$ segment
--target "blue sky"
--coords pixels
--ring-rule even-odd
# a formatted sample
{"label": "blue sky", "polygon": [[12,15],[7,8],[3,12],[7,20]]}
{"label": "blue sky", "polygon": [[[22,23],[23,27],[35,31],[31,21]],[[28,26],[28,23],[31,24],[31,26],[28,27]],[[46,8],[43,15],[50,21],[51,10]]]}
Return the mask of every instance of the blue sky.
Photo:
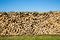
{"label": "blue sky", "polygon": [[54,10],[52,11],[60,10],[60,0],[0,0],[0,11],[47,11]]}

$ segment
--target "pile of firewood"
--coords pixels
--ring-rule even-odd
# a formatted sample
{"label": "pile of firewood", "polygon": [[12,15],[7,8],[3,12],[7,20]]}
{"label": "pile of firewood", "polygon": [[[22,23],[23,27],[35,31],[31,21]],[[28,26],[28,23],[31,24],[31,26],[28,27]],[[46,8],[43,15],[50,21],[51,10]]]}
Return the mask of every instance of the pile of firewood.
{"label": "pile of firewood", "polygon": [[53,11],[55,12],[49,11],[51,12],[0,12],[0,35],[37,35],[50,34],[60,34],[60,12],[56,11],[57,12]]}

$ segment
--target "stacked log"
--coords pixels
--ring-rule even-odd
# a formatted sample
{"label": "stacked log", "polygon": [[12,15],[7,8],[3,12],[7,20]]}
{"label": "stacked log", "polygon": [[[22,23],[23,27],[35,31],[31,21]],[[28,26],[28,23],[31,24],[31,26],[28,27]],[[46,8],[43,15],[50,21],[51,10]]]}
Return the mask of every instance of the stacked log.
{"label": "stacked log", "polygon": [[51,12],[41,12],[43,13],[37,12],[0,12],[0,35],[37,35],[50,34],[59,34],[60,36],[60,12],[56,11],[57,12],[53,11],[55,12],[49,11]]}

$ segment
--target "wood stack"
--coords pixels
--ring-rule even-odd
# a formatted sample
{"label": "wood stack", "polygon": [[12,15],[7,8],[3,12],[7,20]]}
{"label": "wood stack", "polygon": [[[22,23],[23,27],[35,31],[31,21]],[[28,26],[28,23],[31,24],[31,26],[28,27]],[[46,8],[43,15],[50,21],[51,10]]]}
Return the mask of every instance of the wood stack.
{"label": "wood stack", "polygon": [[50,34],[60,34],[60,12],[56,11],[56,12],[49,11],[51,12],[42,12],[44,13],[36,12],[0,12],[0,35],[37,35]]}

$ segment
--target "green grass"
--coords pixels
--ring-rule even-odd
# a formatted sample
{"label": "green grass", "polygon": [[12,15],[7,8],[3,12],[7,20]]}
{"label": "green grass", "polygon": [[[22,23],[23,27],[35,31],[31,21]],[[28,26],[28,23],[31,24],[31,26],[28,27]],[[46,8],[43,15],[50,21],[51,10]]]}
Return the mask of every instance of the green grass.
{"label": "green grass", "polygon": [[60,36],[48,36],[45,35],[41,36],[0,36],[0,40],[60,40]]}

